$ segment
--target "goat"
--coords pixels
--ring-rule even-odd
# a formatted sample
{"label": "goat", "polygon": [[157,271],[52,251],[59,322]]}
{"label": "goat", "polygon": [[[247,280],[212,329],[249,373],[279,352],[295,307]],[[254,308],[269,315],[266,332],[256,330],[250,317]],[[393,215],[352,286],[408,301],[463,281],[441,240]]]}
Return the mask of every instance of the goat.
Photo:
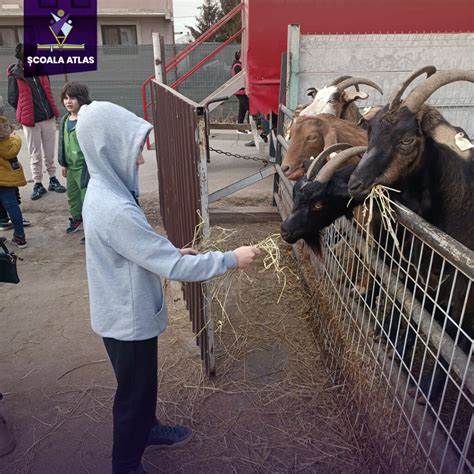
{"label": "goat", "polygon": [[[368,94],[364,92],[360,92],[358,85],[365,84],[375,88],[382,94],[382,89],[375,83],[369,80],[350,76],[340,76],[327,86],[319,90],[314,87],[307,88],[307,95],[313,98],[312,104],[298,105],[294,113],[294,115],[287,129],[286,137],[287,141],[290,139],[292,125],[297,121],[299,116],[314,116],[322,113],[326,113],[345,120],[355,123],[364,127],[366,123],[362,120],[363,116],[360,113],[358,108],[355,104],[355,99],[368,99]],[[352,86],[356,88],[356,92],[349,92],[345,90]]]}
{"label": "goat", "polygon": [[[456,81],[474,82],[474,71],[455,71],[433,72],[434,67],[427,67],[413,73],[390,98],[389,102],[368,121],[368,148],[349,180],[349,193],[357,199],[362,199],[373,186],[380,184],[401,190],[396,198],[403,204],[469,248],[474,249],[474,151],[465,131],[448,123],[435,108],[425,105],[425,101],[440,87]],[[443,281],[439,282],[439,303],[446,308],[452,299],[451,316],[456,323],[461,319],[464,302],[467,301],[462,327],[467,335],[459,334],[460,345],[465,352],[470,353],[474,331],[474,289],[465,297],[469,287],[467,279],[461,275],[457,279],[453,269]],[[423,392],[428,394],[431,383],[435,388],[431,392],[433,398],[438,397],[442,379],[438,369],[434,377],[423,375],[421,386]],[[403,93],[410,82],[420,74],[427,71],[430,76],[414,88],[405,100],[401,100]],[[446,324],[448,333],[456,335],[456,327],[448,320]],[[431,271],[436,275],[442,265],[440,261],[433,264]],[[456,281],[455,295],[450,295],[450,286]],[[434,317],[444,319],[441,311],[435,311]]]}
{"label": "goat", "polygon": [[[355,168],[356,163],[348,164],[349,160],[365,151],[366,147],[354,147],[346,143],[338,143],[324,150],[311,164],[304,177],[297,182],[293,189],[293,207],[291,212],[281,225],[281,237],[287,242],[292,244],[301,239],[305,240],[317,253],[321,254],[321,231],[341,216],[352,217],[352,210],[362,202],[353,198],[352,202],[347,188],[350,175]],[[338,151],[342,151],[333,158],[326,162],[328,155]]]}
{"label": "goat", "polygon": [[[357,87],[360,83],[372,87],[382,94],[382,89],[374,82],[370,80],[362,78],[356,78],[349,76],[341,76],[328,85],[319,90],[313,87],[308,89],[308,95],[312,96],[313,102],[304,108],[299,115],[301,117],[322,114],[322,113],[334,115],[336,117],[345,119],[354,123],[358,123],[362,117],[357,107],[354,102],[359,99],[365,100],[369,95],[365,92],[360,92]],[[349,92],[345,90],[352,86],[356,86],[356,92]]]}
{"label": "goat", "polygon": [[299,117],[294,123],[291,130],[292,137],[286,154],[281,165],[282,172],[291,180],[299,180],[304,174],[304,161],[318,155],[326,148],[331,145],[338,143],[349,143],[352,145],[367,145],[367,132],[353,123],[346,120],[341,119],[329,114],[320,114],[316,116]]}
{"label": "goat", "polygon": [[351,195],[358,197],[366,195],[374,185],[380,184],[396,188],[401,191],[397,198],[405,205],[468,247],[474,250],[474,147],[461,145],[459,140],[469,140],[465,131],[448,123],[436,109],[423,103],[439,88],[449,83],[462,80],[474,82],[474,72],[466,71],[447,71],[435,73],[415,88],[404,101],[399,101],[404,90],[398,90],[387,105],[380,110],[368,123],[368,149],[350,179],[349,188]]}

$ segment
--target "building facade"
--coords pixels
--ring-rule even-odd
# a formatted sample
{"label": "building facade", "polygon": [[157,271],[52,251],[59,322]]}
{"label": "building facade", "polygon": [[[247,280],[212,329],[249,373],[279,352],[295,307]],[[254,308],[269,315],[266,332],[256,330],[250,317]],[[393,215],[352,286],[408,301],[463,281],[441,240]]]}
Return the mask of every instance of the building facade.
{"label": "building facade", "polygon": [[[98,45],[129,45],[152,44],[152,32],[158,32],[164,36],[165,44],[173,44],[174,40],[173,27],[173,15],[172,0],[137,0],[133,2],[135,8],[130,8],[130,0],[98,0],[97,30]],[[23,0],[0,0],[0,47],[13,46],[23,40]],[[55,0],[48,0],[48,4],[54,9]],[[41,1],[39,0],[27,0],[31,1]]]}

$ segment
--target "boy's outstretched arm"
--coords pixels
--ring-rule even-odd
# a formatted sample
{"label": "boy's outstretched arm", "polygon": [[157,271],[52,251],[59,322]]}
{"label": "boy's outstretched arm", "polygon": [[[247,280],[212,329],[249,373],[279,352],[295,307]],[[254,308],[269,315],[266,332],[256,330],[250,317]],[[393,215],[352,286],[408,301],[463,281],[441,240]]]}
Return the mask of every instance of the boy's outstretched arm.
{"label": "boy's outstretched arm", "polygon": [[194,254],[188,250],[184,250],[184,255],[167,239],[157,234],[146,220],[142,210],[132,203],[119,211],[111,223],[106,242],[117,252],[127,259],[153,273],[171,280],[186,281],[204,281],[221,275],[233,268],[244,268],[250,265],[257,257],[259,250],[253,247],[242,247],[234,251],[222,252],[210,252],[202,254]]}

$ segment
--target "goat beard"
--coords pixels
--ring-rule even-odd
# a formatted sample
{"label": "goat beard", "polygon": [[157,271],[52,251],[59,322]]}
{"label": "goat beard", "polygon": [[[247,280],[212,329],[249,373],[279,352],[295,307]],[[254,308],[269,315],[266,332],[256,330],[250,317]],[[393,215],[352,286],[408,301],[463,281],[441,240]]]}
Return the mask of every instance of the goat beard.
{"label": "goat beard", "polygon": [[317,256],[321,256],[322,254],[322,231],[318,231],[310,238],[305,238],[304,240],[306,244],[310,247]]}

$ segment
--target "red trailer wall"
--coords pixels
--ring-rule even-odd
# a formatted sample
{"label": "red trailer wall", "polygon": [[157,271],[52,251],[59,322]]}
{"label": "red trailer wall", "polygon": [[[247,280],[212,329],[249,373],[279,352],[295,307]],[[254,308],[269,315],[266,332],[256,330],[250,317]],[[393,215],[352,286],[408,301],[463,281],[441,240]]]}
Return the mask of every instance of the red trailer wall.
{"label": "red trailer wall", "polygon": [[436,32],[474,32],[474,0],[286,0],[244,0],[243,23],[246,28],[243,40],[244,63],[247,71],[247,92],[250,98],[250,113],[261,112],[267,114],[271,111],[277,112],[280,75],[281,53],[287,50],[287,33],[288,25],[294,23],[300,25],[302,34],[352,34]]}

